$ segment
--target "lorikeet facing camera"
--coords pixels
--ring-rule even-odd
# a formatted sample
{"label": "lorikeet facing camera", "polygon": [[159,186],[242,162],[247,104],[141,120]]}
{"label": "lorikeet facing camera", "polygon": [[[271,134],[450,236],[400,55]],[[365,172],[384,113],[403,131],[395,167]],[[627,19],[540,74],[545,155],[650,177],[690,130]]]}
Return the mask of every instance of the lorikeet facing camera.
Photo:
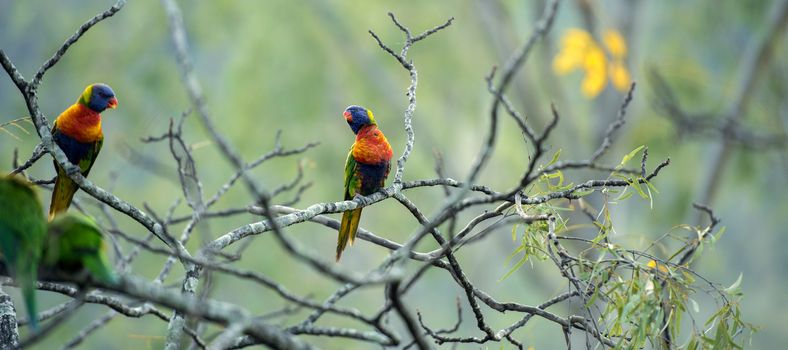
{"label": "lorikeet facing camera", "polygon": [[0,178],[0,248],[10,276],[15,279],[22,291],[32,330],[37,328],[37,311],[35,295],[38,268],[42,257],[42,247],[45,241],[46,233],[46,222],[42,206],[32,187],[25,181],[12,177]]}
{"label": "lorikeet facing camera", "polygon": [[[390,170],[390,163],[393,153],[392,149],[383,132],[379,130],[372,111],[360,106],[351,106],[346,108],[343,114],[348,124],[356,136],[355,141],[351,147],[346,161],[344,179],[344,200],[352,200],[357,195],[367,196],[373,194],[383,187]],[[362,208],[358,208],[343,213],[339,231],[336,252],[336,261],[340,259],[343,251],[349,243],[351,246],[354,240],[361,216]]]}
{"label": "lorikeet facing camera", "polygon": [[[115,109],[118,102],[114,92],[108,85],[97,83],[88,86],[80,96],[77,102],[60,114],[56,119],[52,130],[53,140],[63,151],[70,162],[79,167],[83,176],[87,176],[103,144],[103,136],[100,113],[108,108]],[[53,219],[56,214],[67,210],[78,187],[76,183],[69,178],[65,171],[55,162],[57,174],[49,211],[49,221]]]}
{"label": "lorikeet facing camera", "polygon": [[58,216],[49,224],[47,240],[44,246],[43,257],[43,264],[48,267],[52,267],[62,272],[74,275],[83,274],[89,274],[92,279],[107,284],[112,284],[116,282],[117,278],[107,256],[107,245],[101,231],[95,222],[90,218],[81,214],[67,213]]}

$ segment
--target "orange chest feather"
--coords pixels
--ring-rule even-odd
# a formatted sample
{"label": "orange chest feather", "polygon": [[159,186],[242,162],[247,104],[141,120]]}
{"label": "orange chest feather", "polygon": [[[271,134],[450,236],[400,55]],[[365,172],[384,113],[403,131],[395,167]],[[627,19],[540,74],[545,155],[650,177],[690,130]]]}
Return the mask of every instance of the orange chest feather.
{"label": "orange chest feather", "polygon": [[389,143],[381,131],[376,128],[369,130],[361,130],[357,136],[352,152],[354,159],[358,162],[366,164],[378,164],[390,161],[393,155],[392,149]]}
{"label": "orange chest feather", "polygon": [[81,104],[78,103],[71,106],[57,117],[55,124],[57,129],[64,134],[75,139],[79,142],[84,143],[94,142],[103,138],[101,123],[101,115]]}

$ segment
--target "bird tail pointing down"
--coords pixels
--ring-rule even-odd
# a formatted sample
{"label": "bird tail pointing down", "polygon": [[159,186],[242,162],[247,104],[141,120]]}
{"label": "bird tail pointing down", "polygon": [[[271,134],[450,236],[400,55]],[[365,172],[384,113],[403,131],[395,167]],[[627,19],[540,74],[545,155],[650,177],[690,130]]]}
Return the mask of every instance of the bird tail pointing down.
{"label": "bird tail pointing down", "polygon": [[347,245],[352,245],[354,241],[359,224],[362,210],[362,208],[358,208],[353,210],[344,212],[342,218],[341,225],[339,230],[336,253],[336,261],[340,260],[343,251]]}
{"label": "bird tail pointing down", "polygon": [[58,167],[58,175],[55,182],[49,212],[49,221],[52,221],[57,214],[66,211],[69,207],[72,201],[74,195],[77,189],[77,185]]}

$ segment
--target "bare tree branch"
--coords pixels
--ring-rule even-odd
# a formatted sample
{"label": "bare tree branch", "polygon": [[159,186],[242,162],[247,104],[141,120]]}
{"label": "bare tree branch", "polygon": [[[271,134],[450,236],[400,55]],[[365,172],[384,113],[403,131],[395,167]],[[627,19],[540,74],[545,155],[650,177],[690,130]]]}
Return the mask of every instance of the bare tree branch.
{"label": "bare tree branch", "polygon": [[[505,342],[522,350],[524,341],[516,339],[516,331],[527,326],[534,316],[563,331],[567,347],[572,347],[572,334],[584,334],[587,347],[642,346],[632,337],[630,321],[613,333],[609,315],[600,310],[613,304],[616,282],[651,274],[655,288],[677,285],[691,289],[693,285],[651,263],[698,277],[707,293],[720,293],[716,300],[727,305],[730,301],[719,287],[685,266],[720,220],[705,206],[695,206],[711,218],[696,241],[687,242],[675,256],[679,262],[659,258],[645,250],[627,249],[607,238],[608,222],[590,208],[581,209],[600,230],[595,237],[571,236],[562,213],[590,194],[608,201],[611,192],[646,188],[670,162],[669,158],[647,172],[648,148],[644,151],[637,170],[599,163],[620,129],[635,91],[632,84],[598,148],[587,159],[542,161],[549,148],[548,140],[561,120],[557,106],[551,105],[552,120],[536,131],[505,95],[537,43],[550,30],[557,15],[559,0],[549,0],[528,39],[506,62],[496,78],[496,68],[486,78],[486,87],[492,98],[487,131],[464,182],[447,177],[442,155],[435,155],[438,178],[404,181],[405,164],[413,153],[416,139],[413,123],[419,74],[408,54],[413,45],[452,25],[454,18],[416,35],[390,12],[391,23],[405,38],[395,49],[370,30],[374,42],[408,72],[407,101],[403,115],[406,143],[397,163],[392,183],[374,194],[345,201],[309,203],[301,209],[294,207],[312,183],[306,182],[302,163],[297,163],[295,175],[281,184],[262,184],[250,172],[270,160],[300,154],[318,145],[313,141],[296,148],[282,147],[280,130],[273,135],[273,148],[249,162],[213,124],[219,115],[213,115],[192,62],[183,14],[176,0],[160,0],[167,19],[175,59],[190,106],[179,118],[171,119],[168,130],[140,139],[146,143],[167,142],[180,189],[177,199],[143,204],[144,211],[113,194],[114,180],[104,189],[86,179],[53,141],[48,120],[38,106],[37,91],[45,75],[90,28],[121,10],[126,2],[121,0],[83,24],[38,70],[28,82],[1,49],[0,63],[22,96],[41,141],[21,166],[14,155],[14,173],[22,173],[49,153],[88,196],[74,202],[77,209],[98,210],[101,227],[110,234],[122,282],[107,286],[55,269],[42,274],[38,289],[61,294],[71,299],[37,315],[45,324],[45,330],[21,341],[24,346],[44,338],[85,303],[108,307],[102,316],[85,324],[62,347],[74,349],[117,317],[140,318],[151,315],[167,326],[164,348],[236,349],[259,344],[278,349],[308,349],[320,347],[304,341],[311,337],[337,337],[354,344],[425,349],[442,344]],[[471,274],[461,249],[478,249],[478,243],[511,228],[513,238],[519,238],[518,227],[524,227],[523,241],[512,257],[525,251],[555,267],[565,289],[540,302],[499,301]],[[367,266],[341,266],[325,259],[289,233],[289,227],[307,222],[319,224],[320,233],[333,233],[341,223],[328,215],[377,204],[391,197],[400,204],[391,215],[411,215],[417,223],[402,242],[386,239],[393,233],[359,228],[357,237],[389,251],[388,255]],[[253,237],[270,231],[276,244],[266,249],[277,249],[318,276],[339,285],[324,299],[314,299],[312,294],[299,294],[265,272],[238,267]],[[413,316],[408,295],[429,271],[437,271],[463,293],[456,303],[457,320],[450,329],[430,329],[419,311]],[[516,171],[516,181],[488,186],[478,181],[495,149],[501,105],[522,131],[527,164]],[[193,121],[202,125],[226,162],[228,179],[213,189],[198,176],[204,173],[184,133],[184,126]],[[229,276],[266,291],[280,305],[256,314],[246,305],[217,300],[215,276]],[[17,324],[26,325],[28,320],[18,319],[8,296],[0,293],[0,337],[3,347],[19,347]],[[144,251],[167,258],[154,279],[135,278],[131,263]],[[360,306],[345,306],[358,290],[384,290],[380,303],[372,312]],[[544,181],[550,175],[568,169],[591,170],[601,179],[584,177],[556,185]],[[243,183],[250,200],[222,207],[222,199],[238,182]],[[464,305],[474,318],[477,336],[460,334]],[[412,192],[442,191],[439,201],[419,204]],[[210,224],[223,217],[247,223],[214,230]],[[122,225],[121,216],[127,216],[144,227],[142,236]],[[493,329],[503,312],[517,315],[506,328]],[[192,252],[185,248],[196,231],[201,240]],[[166,247],[149,242],[154,236],[166,243]],[[177,282],[162,286],[168,276]],[[423,209],[431,206],[437,209],[430,214]],[[194,109],[197,119],[186,119]],[[350,321],[336,327],[334,320]],[[403,322],[391,324],[392,316]],[[48,182],[30,178],[35,184]],[[214,325],[220,330],[206,333]]]}

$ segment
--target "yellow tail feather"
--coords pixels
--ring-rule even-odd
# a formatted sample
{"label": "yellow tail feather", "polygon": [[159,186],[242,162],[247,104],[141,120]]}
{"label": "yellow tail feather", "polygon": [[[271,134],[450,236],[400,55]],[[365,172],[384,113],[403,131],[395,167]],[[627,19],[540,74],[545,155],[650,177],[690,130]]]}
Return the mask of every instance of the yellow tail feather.
{"label": "yellow tail feather", "polygon": [[49,210],[49,221],[52,221],[57,214],[66,211],[70,205],[77,188],[76,184],[64,174],[59,174],[56,178]]}
{"label": "yellow tail feather", "polygon": [[336,253],[336,261],[340,260],[342,253],[347,245],[352,245],[354,241],[359,224],[362,210],[362,208],[358,208],[353,210],[344,212],[342,218],[341,225],[339,230]]}

